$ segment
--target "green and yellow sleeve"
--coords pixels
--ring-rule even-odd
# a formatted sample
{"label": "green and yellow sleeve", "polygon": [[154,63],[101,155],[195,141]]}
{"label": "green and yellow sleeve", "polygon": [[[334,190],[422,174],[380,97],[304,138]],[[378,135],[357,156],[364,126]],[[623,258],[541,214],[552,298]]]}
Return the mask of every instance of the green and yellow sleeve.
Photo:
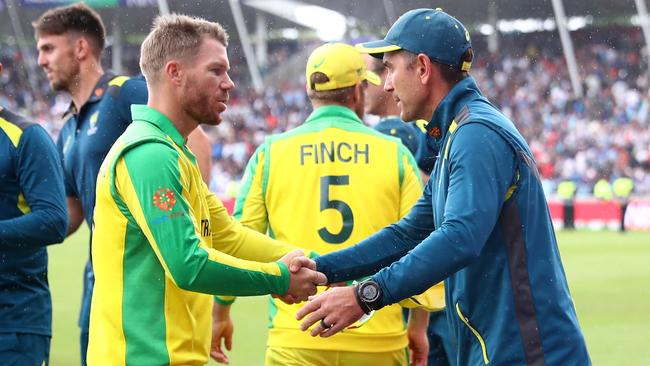
{"label": "green and yellow sleeve", "polygon": [[244,225],[260,233],[266,233],[268,229],[268,215],[265,203],[264,194],[264,174],[265,152],[264,148],[265,144],[261,144],[249,161],[242,179],[240,191],[238,193],[234,209],[233,216]]}
{"label": "green and yellow sleeve", "polygon": [[[114,187],[115,193],[131,216],[129,219],[142,231],[159,260],[167,276],[179,287],[186,290],[212,294],[245,296],[250,295],[283,294],[288,290],[289,276],[286,266],[281,263],[261,263],[237,258],[209,247],[196,235],[202,231],[194,225],[200,225],[202,217],[195,217],[197,211],[190,208],[187,197],[190,191],[188,175],[190,170],[173,147],[161,142],[156,144],[149,142],[132,148],[118,158],[115,168]],[[215,230],[220,233],[224,232],[215,221]],[[225,230],[227,234],[234,230]]]}
{"label": "green and yellow sleeve", "polygon": [[[214,228],[224,229],[219,231],[213,230],[213,246],[223,251],[244,259],[263,261],[274,261],[297,248],[290,245],[272,239],[264,235],[268,229],[268,217],[263,192],[264,150],[262,144],[251,158],[247,166],[237,198],[233,215],[234,219],[228,215],[222,203],[210,192],[206,189],[207,196]],[[235,298],[219,296],[214,299],[219,303],[225,305],[231,304]],[[240,236],[240,240],[224,240],[225,237],[236,238]],[[238,235],[228,235],[228,232],[237,232]]]}
{"label": "green and yellow sleeve", "polygon": [[[270,238],[245,226],[238,222],[230,216],[220,200],[211,192],[205,186],[206,197],[210,210],[212,225],[212,244],[214,248],[239,258],[250,260],[267,262],[276,260],[296,248],[279,241]],[[235,301],[235,297],[231,296],[215,296],[215,301],[223,305],[230,305]]]}
{"label": "green and yellow sleeve", "polygon": [[[263,186],[264,182],[264,170],[265,152],[263,143],[256,151],[249,161],[242,179],[241,189],[238,193],[233,215],[237,222],[238,230],[245,232],[252,238],[243,245],[239,244],[228,250],[235,250],[236,256],[248,259],[262,261],[269,261],[276,260],[291,251],[297,248],[260,234],[266,234],[268,229],[268,214],[265,203]],[[218,221],[235,220],[225,214],[225,211],[212,212],[214,206],[211,205],[212,218]],[[208,201],[212,202],[215,198]]]}
{"label": "green and yellow sleeve", "polygon": [[268,262],[277,260],[289,252],[298,248],[276,240],[243,225],[228,214],[226,209],[218,198],[206,188],[205,190],[211,217],[212,227],[212,246],[220,251],[242,259],[265,262]]}

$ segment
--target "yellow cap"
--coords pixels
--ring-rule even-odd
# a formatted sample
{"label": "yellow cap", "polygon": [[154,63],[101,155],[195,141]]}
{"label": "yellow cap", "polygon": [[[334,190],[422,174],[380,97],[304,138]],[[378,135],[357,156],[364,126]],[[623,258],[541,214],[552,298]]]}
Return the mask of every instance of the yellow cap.
{"label": "yellow cap", "polygon": [[[366,69],[366,66],[360,52],[352,46],[342,43],[327,43],[315,49],[310,56],[307,62],[306,72],[307,86],[309,90],[321,91],[338,89],[353,86],[362,81],[365,80],[375,85],[381,85],[381,78],[376,74]],[[312,85],[310,81],[311,75],[316,72],[320,72],[324,74],[328,77],[329,81]]]}

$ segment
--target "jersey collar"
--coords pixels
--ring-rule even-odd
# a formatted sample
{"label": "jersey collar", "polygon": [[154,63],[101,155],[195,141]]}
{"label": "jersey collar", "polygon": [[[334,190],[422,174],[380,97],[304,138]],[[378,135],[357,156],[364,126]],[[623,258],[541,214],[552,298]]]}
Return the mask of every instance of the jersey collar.
{"label": "jersey collar", "polygon": [[363,124],[363,123],[356,114],[349,108],[337,105],[326,105],[318,108],[313,111],[304,123],[308,123],[322,118],[326,118],[339,117],[347,120],[351,120],[358,123]]}
{"label": "jersey collar", "polygon": [[438,145],[442,142],[454,118],[469,101],[483,97],[473,77],[470,76],[457,83],[442,100],[434,112],[430,122],[426,125],[426,129],[429,136],[434,137]]}
{"label": "jersey collar", "polygon": [[111,71],[106,71],[100,78],[96,84],[89,98],[84,105],[77,110],[75,106],[73,101],[71,101],[69,106],[63,116],[64,120],[68,115],[77,114],[84,106],[100,101],[108,87],[109,82],[115,77],[115,73]]}
{"label": "jersey collar", "polygon": [[157,110],[145,105],[132,104],[131,107],[131,112],[133,121],[142,121],[150,123],[156,126],[172,139],[178,146],[184,146],[185,140],[173,123],[167,116]]}

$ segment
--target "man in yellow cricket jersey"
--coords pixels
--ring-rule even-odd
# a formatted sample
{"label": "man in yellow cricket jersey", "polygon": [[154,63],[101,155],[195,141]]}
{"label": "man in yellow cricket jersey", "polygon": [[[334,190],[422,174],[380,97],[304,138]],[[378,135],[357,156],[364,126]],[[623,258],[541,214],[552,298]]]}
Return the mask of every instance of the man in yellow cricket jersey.
{"label": "man in yellow cricket jersey", "polygon": [[[234,84],[228,75],[229,64],[226,52],[227,34],[219,24],[185,16],[171,15],[157,18],[142,46],[141,67],[149,88],[148,105],[132,105],[133,121],[112,147],[100,170],[97,187],[97,201],[94,218],[93,253],[96,281],[92,300],[88,365],[202,365],[207,363],[210,343],[212,297],[206,294],[242,295],[285,294],[287,299],[303,300],[316,291],[315,284],[326,281],[325,277],[308,269],[295,270],[290,275],[286,264],[303,251],[290,252],[293,248],[244,227],[229,217],[222,203],[208,191],[201,178],[195,157],[186,145],[187,137],[200,123],[218,125]],[[314,265],[306,257],[303,264]],[[269,262],[286,255],[279,262]]]}
{"label": "man in yellow cricket jersey", "polygon": [[[384,135],[364,125],[362,120],[367,83],[380,84],[379,76],[367,70],[360,53],[351,46],[341,43],[329,43],[315,49],[307,63],[307,88],[314,110],[302,126],[282,134],[267,138],[249,162],[235,208],[235,216],[246,226],[286,242],[308,246],[311,250],[323,254],[349,246],[370,235],[383,226],[397,221],[408,212],[422,191],[418,168],[410,152],[397,138]],[[400,305],[388,307],[377,313],[359,328],[347,330],[332,339],[314,338],[300,331],[295,315],[299,308],[271,299],[269,336],[265,359],[266,365],[364,365],[383,366],[408,364],[407,346],[411,338],[414,359],[426,362],[428,348],[426,339],[427,313],[422,310],[415,310],[416,321],[407,333]],[[216,304],[212,356],[218,362],[229,362],[220,345],[222,337],[229,349],[232,341],[232,326],[228,314],[228,304]]]}

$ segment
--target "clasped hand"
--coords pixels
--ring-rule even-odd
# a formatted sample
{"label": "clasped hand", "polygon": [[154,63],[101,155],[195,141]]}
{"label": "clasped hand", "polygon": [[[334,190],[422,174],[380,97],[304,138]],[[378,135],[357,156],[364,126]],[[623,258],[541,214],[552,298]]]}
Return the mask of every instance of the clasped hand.
{"label": "clasped hand", "polygon": [[328,282],[326,276],[322,273],[316,271],[316,263],[312,260],[304,256],[303,250],[295,250],[282,257],[279,261],[285,264],[289,270],[290,274],[290,281],[289,288],[285,294],[281,295],[273,295],[288,304],[298,303],[308,299],[308,297],[317,293],[316,285],[324,285]]}
{"label": "clasped hand", "polygon": [[301,326],[301,330],[306,330],[314,324],[318,324],[309,332],[313,336],[328,337],[352,324],[363,316],[363,312],[356,302],[353,287],[349,286],[332,288],[318,296],[311,296],[316,294],[316,285],[327,285],[327,279],[325,275],[316,271],[316,263],[303,255],[302,251],[296,250],[289,253],[280,259],[288,268],[291,275],[290,288],[284,296],[276,296],[286,303],[291,304],[309,299],[310,301],[298,311],[295,317],[299,320],[306,317]]}

